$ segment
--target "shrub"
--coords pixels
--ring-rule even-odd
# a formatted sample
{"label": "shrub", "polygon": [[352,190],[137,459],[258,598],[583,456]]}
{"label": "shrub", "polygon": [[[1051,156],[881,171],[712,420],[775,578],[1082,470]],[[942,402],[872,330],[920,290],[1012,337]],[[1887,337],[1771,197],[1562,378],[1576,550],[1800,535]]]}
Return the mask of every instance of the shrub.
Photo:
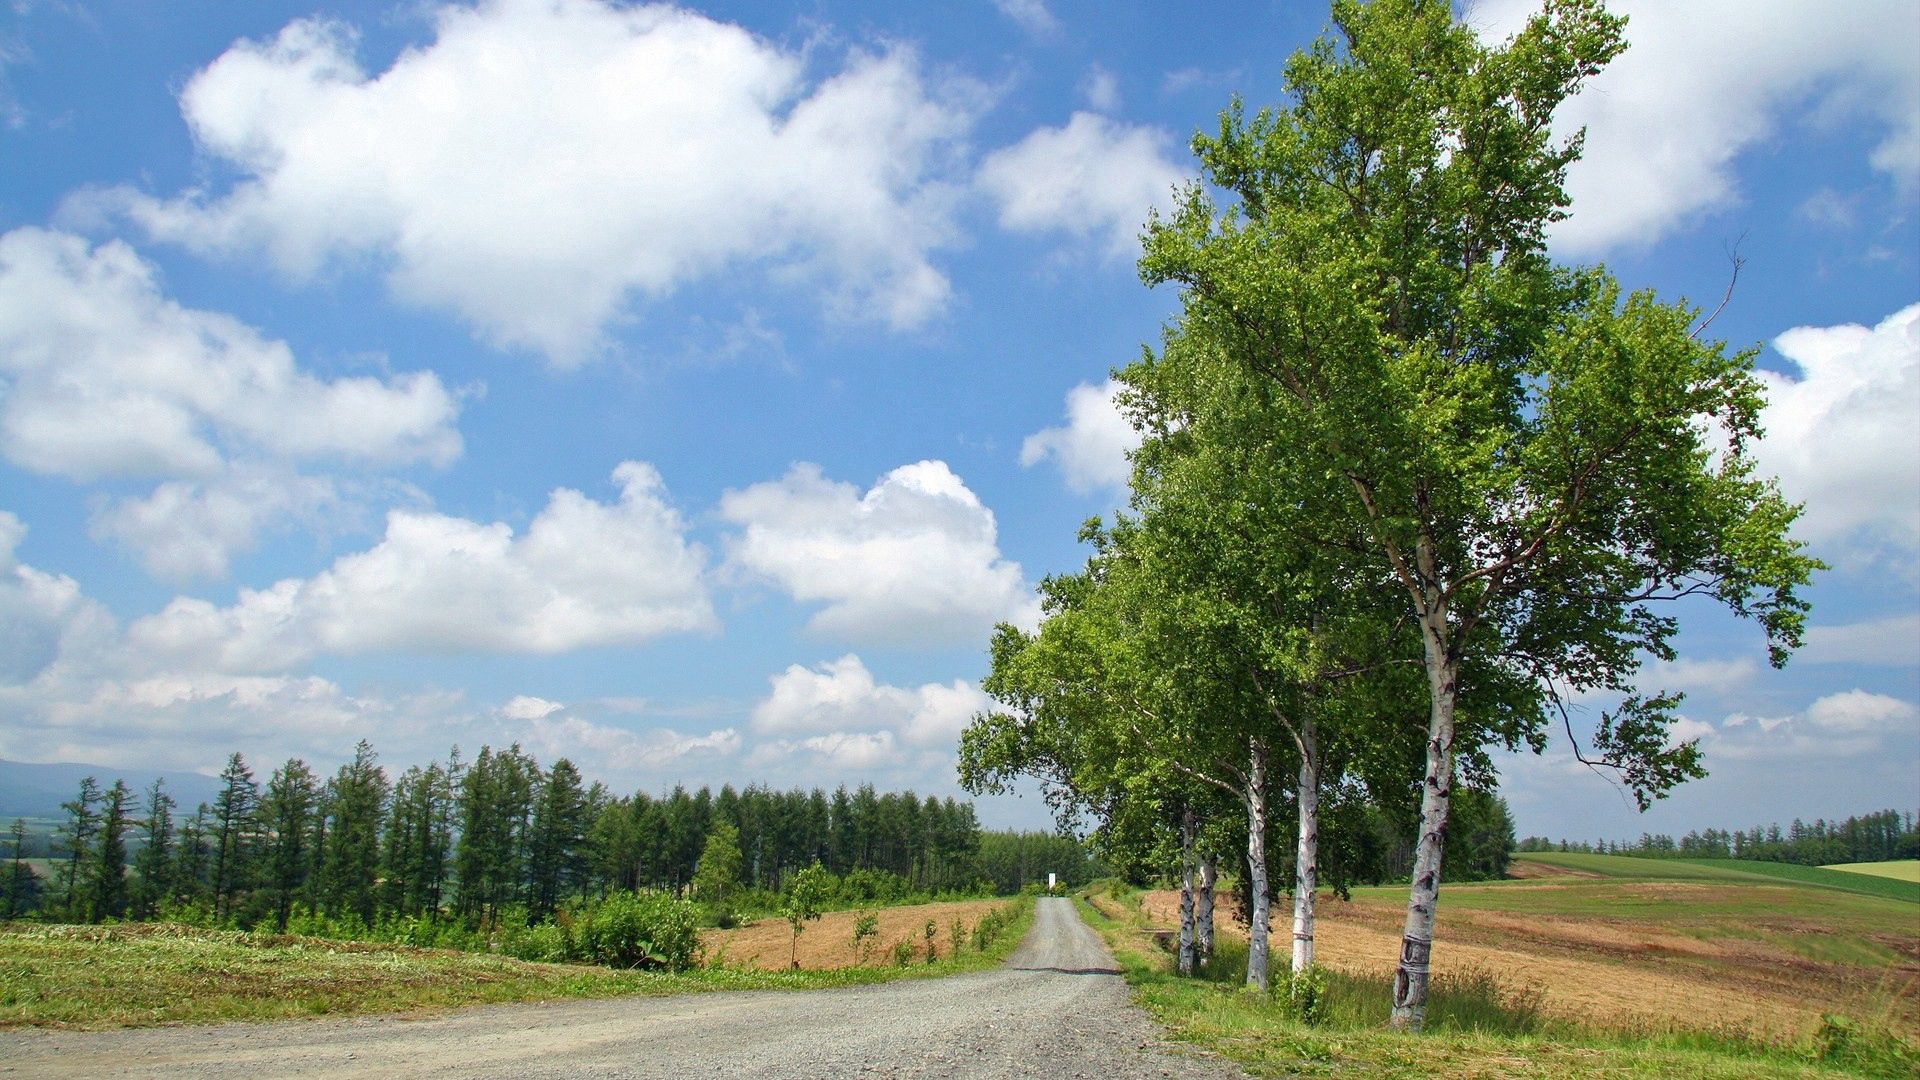
{"label": "shrub", "polygon": [[852,935],[856,965],[864,964],[870,939],[878,935],[878,922],[877,913],[870,911],[859,913],[854,925]]}
{"label": "shrub", "polygon": [[679,971],[691,966],[698,946],[697,915],[693,904],[660,892],[646,891],[635,893],[619,892],[572,912],[576,949],[581,959],[621,968],[648,967]]}
{"label": "shrub", "polygon": [[905,967],[911,964],[915,950],[912,940],[908,938],[902,938],[894,944],[891,953],[896,966]]}
{"label": "shrub", "polygon": [[1290,1016],[1303,1023],[1310,1025],[1318,1024],[1324,1017],[1328,986],[1328,981],[1324,970],[1317,965],[1310,964],[1297,971],[1288,972],[1284,986],[1286,1008]]}
{"label": "shrub", "polygon": [[530,962],[563,963],[577,959],[576,945],[566,927],[557,922],[544,922],[532,927],[521,928],[516,927],[503,938],[502,951],[507,955]]}

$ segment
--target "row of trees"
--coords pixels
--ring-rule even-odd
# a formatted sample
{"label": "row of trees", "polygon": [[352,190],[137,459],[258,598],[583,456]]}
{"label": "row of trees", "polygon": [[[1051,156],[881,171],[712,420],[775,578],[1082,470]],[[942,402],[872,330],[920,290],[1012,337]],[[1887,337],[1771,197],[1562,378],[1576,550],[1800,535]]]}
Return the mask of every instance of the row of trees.
{"label": "row of trees", "polygon": [[756,786],[615,796],[563,758],[545,768],[517,746],[410,768],[391,779],[363,740],[350,761],[325,780],[297,757],[275,768],[262,786],[240,753],[229,757],[214,801],[183,817],[160,781],[138,798],[120,780],[103,790],[91,776],[84,781],[53,844],[58,860],[46,903],[23,861],[24,825],[17,823],[4,896],[7,917],[36,906],[65,920],[151,919],[177,908],[198,908],[215,922],[285,928],[296,906],[330,919],[372,925],[380,919],[453,915],[484,924],[511,907],[537,922],[569,899],[651,888],[686,896],[704,863],[725,868],[721,892],[744,888],[779,892],[790,872],[818,863],[836,875],[879,875],[862,886],[870,893],[967,889],[980,883],[978,825],[971,804],[871,788],[779,792]]}
{"label": "row of trees", "polygon": [[1836,822],[1817,819],[1810,824],[1796,818],[1785,830],[1776,823],[1763,828],[1758,825],[1744,831],[1711,828],[1689,832],[1677,840],[1670,835],[1643,833],[1636,842],[1555,842],[1539,836],[1522,839],[1518,851],[1579,851],[1653,857],[1733,858],[1814,866],[1845,863],[1920,859],[1920,826],[1914,814],[1889,809]]}
{"label": "row of trees", "polygon": [[1178,288],[1182,309],[1140,359],[1119,372],[1122,404],[1140,435],[1127,511],[1082,531],[1094,551],[1083,571],[1046,580],[1040,630],[998,628],[986,688],[1002,706],[964,732],[961,775],[972,790],[994,790],[1017,773],[1041,777],[1064,816],[1092,815],[1113,862],[1131,855],[1176,870],[1184,884],[1182,968],[1203,954],[1207,906],[1220,859],[1239,861],[1250,908],[1249,983],[1266,987],[1274,824],[1291,831],[1293,971],[1313,964],[1315,890],[1353,875],[1369,807],[1396,820],[1411,856],[1409,898],[1393,992],[1393,1024],[1418,1029],[1424,1016],[1438,894],[1461,793],[1494,789],[1491,748],[1544,750],[1551,724],[1577,735],[1562,702],[1571,692],[1616,698],[1574,751],[1647,803],[1702,770],[1697,746],[1672,734],[1679,696],[1636,686],[1646,657],[1670,658],[1677,621],[1662,602],[1705,597],[1760,623],[1776,666],[1799,644],[1807,606],[1798,593],[1818,565],[1787,532],[1798,514],[1750,459],[1762,398],[1751,351],[1728,353],[1694,308],[1623,291],[1605,269],[1556,266],[1545,250],[1545,228],[1566,215],[1565,173],[1581,145],[1551,136],[1554,110],[1623,49],[1622,23],[1595,0],[1552,0],[1507,43],[1485,44],[1440,0],[1336,0],[1331,32],[1285,67],[1289,105],[1247,116],[1237,101],[1193,145],[1204,175],[1145,231],[1142,278]]}

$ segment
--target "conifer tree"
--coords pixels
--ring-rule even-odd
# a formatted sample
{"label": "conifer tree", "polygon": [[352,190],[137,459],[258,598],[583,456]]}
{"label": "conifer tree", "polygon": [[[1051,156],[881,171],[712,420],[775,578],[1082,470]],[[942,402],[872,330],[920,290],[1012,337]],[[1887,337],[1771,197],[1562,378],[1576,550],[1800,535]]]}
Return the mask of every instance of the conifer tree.
{"label": "conifer tree", "polygon": [[251,885],[253,849],[257,830],[256,815],[258,799],[258,788],[240,753],[231,755],[220,777],[222,785],[213,805],[212,868],[210,887],[215,919],[223,919],[231,915],[239,895]]}
{"label": "conifer tree", "polygon": [[131,918],[141,920],[152,919],[170,890],[173,852],[175,839],[172,813],[176,802],[164,789],[164,781],[157,777],[147,790],[143,816],[144,841],[133,862],[133,879],[129,891],[128,913]]}
{"label": "conifer tree", "polygon": [[126,853],[124,837],[132,822],[129,815],[132,794],[123,780],[118,779],[103,797],[95,850],[88,877],[86,905],[88,921],[97,923],[107,919],[124,917],[127,910]]}

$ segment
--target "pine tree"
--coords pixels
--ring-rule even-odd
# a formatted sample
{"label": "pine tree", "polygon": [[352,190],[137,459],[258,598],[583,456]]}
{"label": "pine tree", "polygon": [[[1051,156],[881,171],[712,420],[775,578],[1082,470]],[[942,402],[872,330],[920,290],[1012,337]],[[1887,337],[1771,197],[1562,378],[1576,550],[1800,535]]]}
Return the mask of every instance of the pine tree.
{"label": "pine tree", "polygon": [[379,865],[378,836],[388,789],[386,778],[369,743],[362,739],[356,746],[354,760],[341,767],[329,785],[331,820],[325,840],[321,870],[322,908],[330,915],[354,915],[370,927],[375,922],[377,907],[376,881]]}
{"label": "pine tree", "polygon": [[266,847],[261,886],[267,891],[276,929],[285,931],[295,901],[305,884],[313,862],[309,846],[319,794],[317,777],[302,759],[292,757],[271,775],[260,809],[261,824]]}
{"label": "pine tree", "polygon": [[9,834],[12,851],[11,862],[4,889],[0,891],[0,919],[14,919],[38,909],[38,880],[25,862],[26,825],[23,819],[16,817]]}
{"label": "pine tree", "polygon": [[528,848],[529,919],[537,920],[551,914],[566,895],[579,886],[583,868],[581,856],[587,828],[586,805],[578,770],[567,758],[561,758],[554,763],[542,786]]}
{"label": "pine tree", "polygon": [[174,836],[172,813],[176,803],[165,791],[163,779],[156,779],[148,789],[144,810],[144,841],[133,862],[134,878],[130,888],[128,911],[130,918],[137,920],[152,919],[170,890]]}
{"label": "pine tree", "polygon": [[69,856],[61,882],[61,906],[69,920],[78,920],[84,917],[82,890],[82,867],[90,852],[99,821],[99,815],[95,808],[100,798],[100,791],[94,776],[83,777],[76,799],[61,804],[69,817],[60,834],[61,846]]}
{"label": "pine tree", "polygon": [[128,813],[132,794],[123,780],[117,779],[102,800],[103,805],[95,850],[86,887],[88,921],[97,923],[109,918],[121,918],[126,914],[127,898],[125,834],[132,823]]}
{"label": "pine tree", "polygon": [[241,754],[233,753],[221,775],[222,787],[213,804],[214,830],[212,841],[213,866],[210,883],[215,919],[220,920],[231,916],[238,896],[251,884],[253,848],[256,837],[257,786]]}

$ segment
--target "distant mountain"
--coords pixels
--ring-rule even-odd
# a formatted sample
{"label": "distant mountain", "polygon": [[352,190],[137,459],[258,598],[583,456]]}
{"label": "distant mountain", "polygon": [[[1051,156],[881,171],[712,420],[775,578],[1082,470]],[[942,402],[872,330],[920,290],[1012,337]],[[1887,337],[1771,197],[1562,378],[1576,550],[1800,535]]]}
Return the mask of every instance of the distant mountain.
{"label": "distant mountain", "polygon": [[26,763],[0,759],[0,828],[14,817],[61,817],[60,803],[74,799],[84,776],[93,776],[103,789],[110,787],[115,779],[123,779],[137,794],[142,792],[158,777],[164,777],[166,790],[175,799],[181,813],[191,813],[200,802],[211,802],[220,787],[217,778],[180,770],[162,772],[148,769],[129,769],[74,763]]}

